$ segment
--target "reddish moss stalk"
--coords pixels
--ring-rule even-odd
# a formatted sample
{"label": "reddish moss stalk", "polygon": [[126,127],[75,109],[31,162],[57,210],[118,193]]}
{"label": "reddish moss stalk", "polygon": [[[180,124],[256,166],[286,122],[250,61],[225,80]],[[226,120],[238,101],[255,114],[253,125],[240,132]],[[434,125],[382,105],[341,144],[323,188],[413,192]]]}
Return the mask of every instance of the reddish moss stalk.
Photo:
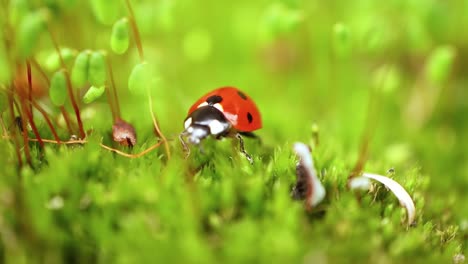
{"label": "reddish moss stalk", "polygon": [[373,137],[375,129],[376,129],[379,111],[379,104],[378,99],[379,97],[375,88],[373,88],[370,93],[367,114],[366,122],[361,141],[360,149],[358,159],[353,169],[348,178],[348,180],[361,174],[367,161],[369,149],[370,142]]}
{"label": "reddish moss stalk", "polygon": [[[23,165],[20,148],[19,143],[19,141],[17,137],[17,132],[16,127],[14,127],[11,132],[15,148],[15,152],[17,157],[18,163],[19,168],[21,168]],[[13,95],[13,88],[11,85],[10,89],[10,93],[8,93],[8,101],[10,116],[11,120],[15,120],[14,102]]]}
{"label": "reddish moss stalk", "polygon": [[[29,111],[24,112],[24,108],[23,105],[27,105],[27,102],[23,101],[26,99],[22,98],[24,99],[20,99],[23,111],[21,111],[21,110],[14,100],[13,99],[12,106],[14,103],[14,105],[19,113],[23,112],[27,117],[31,126],[36,137],[38,142],[40,143],[41,147],[44,147],[44,144],[42,138],[41,138],[34,121]],[[60,140],[56,131],[46,111],[38,104],[33,100],[28,102],[30,106],[35,108],[36,109],[41,113],[49,127],[54,137],[57,141],[61,141]],[[13,96],[13,92],[9,90],[9,96]],[[23,126],[23,130],[25,130],[25,126]],[[26,107],[27,111],[28,107]]]}
{"label": "reddish moss stalk", "polygon": [[17,112],[17,113],[21,115],[21,110],[18,104],[14,99],[14,92],[11,92],[13,100],[14,106]]}
{"label": "reddish moss stalk", "polygon": [[[47,113],[40,105],[33,101],[31,101],[32,105],[42,114],[52,133],[56,141],[60,142],[60,138],[59,138],[57,133]],[[36,136],[39,141],[40,138],[37,134]]]}
{"label": "reddish moss stalk", "polygon": [[0,125],[2,129],[2,137],[9,137],[8,132],[6,128],[2,117],[2,113],[0,113]]}
{"label": "reddish moss stalk", "polygon": [[32,65],[40,74],[46,83],[47,87],[51,86],[50,85],[50,81],[47,75],[39,64],[35,59],[31,59],[31,61],[30,61]]}
{"label": "reddish moss stalk", "polygon": [[142,44],[138,28],[135,18],[133,10],[131,5],[130,0],[126,0],[126,4],[128,9],[129,15],[129,20],[133,33],[136,45],[139,53],[140,59],[143,63],[144,59],[144,54],[142,46]]}
{"label": "reddish moss stalk", "polygon": [[[27,71],[28,90],[28,100],[31,101],[32,101],[32,78],[31,65],[29,61],[26,61]],[[31,107],[31,104],[29,108],[29,112],[31,116],[32,118],[33,116],[32,105]]]}
{"label": "reddish moss stalk", "polygon": [[[128,9],[129,15],[129,20],[132,30],[134,37],[135,42],[139,53],[141,63],[142,62],[144,62],[144,54],[141,40],[137,24],[135,18],[133,10],[131,5],[130,0],[126,0],[126,4]],[[153,122],[153,124],[157,134],[163,141],[168,159],[171,157],[170,150],[167,140],[159,128],[158,120],[156,118],[153,111],[152,106],[152,102],[151,98],[150,91],[148,91],[148,97],[150,105],[150,111]]]}
{"label": "reddish moss stalk", "polygon": [[118,96],[117,89],[114,78],[113,74],[113,70],[111,62],[109,57],[108,56],[106,61],[108,68],[108,72],[111,82],[113,96],[114,102],[114,109],[116,113],[115,116],[114,121],[118,120],[116,119],[121,119],[121,113],[119,100]]}
{"label": "reddish moss stalk", "polygon": [[71,82],[69,73],[67,69],[66,70],[66,65],[61,54],[59,46],[53,33],[49,28],[49,30],[50,36],[57,53],[58,53],[59,58],[61,65],[64,70],[65,76],[66,77],[68,94],[72,104],[75,113],[79,128],[79,133],[81,138],[85,138],[86,136],[83,126],[80,114],[79,108],[76,101],[74,96]]}
{"label": "reddish moss stalk", "polygon": [[65,71],[65,73],[67,84],[68,93],[72,103],[76,116],[76,117],[78,124],[80,136],[82,139],[86,137],[83,126],[79,110],[78,106],[74,97],[73,94],[72,86],[69,73],[67,72],[69,71]]}
{"label": "reddish moss stalk", "polygon": [[[32,167],[32,162],[30,150],[29,145],[28,135],[27,128],[27,123],[23,115],[21,119],[22,127],[22,133],[24,145],[24,151],[27,163]],[[26,113],[27,111],[27,110],[26,106],[22,101],[21,103],[21,107],[23,111],[21,112]]]}
{"label": "reddish moss stalk", "polygon": [[112,95],[110,89],[110,87],[108,87],[104,90],[106,91],[106,95],[110,109],[111,109],[112,118],[114,123],[116,122],[117,118],[116,113],[113,102]]}
{"label": "reddish moss stalk", "polygon": [[164,144],[165,148],[165,149],[168,159],[170,159],[171,155],[170,150],[167,139],[165,137],[161,131],[160,130],[158,121],[156,118],[153,110],[152,99],[150,91],[148,89],[148,96],[150,112],[152,118],[153,124],[157,134],[160,136]]}
{"label": "reddish moss stalk", "polygon": [[[32,112],[32,111],[30,113],[30,109],[32,110],[32,106],[33,105],[29,104],[29,108],[25,101],[22,102],[23,108],[23,116],[27,116],[29,124],[30,124],[33,131],[33,132],[38,140],[39,144],[43,149],[44,145],[44,144],[37,129],[37,127],[33,119]],[[23,130],[27,130],[26,129],[23,125]]]}
{"label": "reddish moss stalk", "polygon": [[67,112],[64,106],[60,106],[60,110],[62,114],[62,115],[64,118],[67,128],[70,134],[73,134],[73,128],[71,124],[70,117],[69,117]]}
{"label": "reddish moss stalk", "polygon": [[116,101],[114,95],[116,95],[112,93],[111,89],[115,90],[115,85],[113,77],[113,73],[111,67],[109,55],[106,55],[107,73],[108,76],[106,86],[107,86],[105,90],[109,106],[111,110],[113,122],[115,123],[116,121],[120,119],[120,116],[116,108],[116,104],[118,104],[118,101]]}

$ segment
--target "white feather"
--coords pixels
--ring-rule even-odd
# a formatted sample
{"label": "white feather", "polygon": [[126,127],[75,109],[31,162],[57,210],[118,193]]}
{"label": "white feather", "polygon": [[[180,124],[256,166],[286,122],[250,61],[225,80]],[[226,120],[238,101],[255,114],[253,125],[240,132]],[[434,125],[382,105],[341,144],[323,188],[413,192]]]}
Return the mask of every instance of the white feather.
{"label": "white feather", "polygon": [[[407,220],[409,225],[413,223],[415,218],[415,207],[414,203],[412,199],[406,190],[397,182],[390,178],[383,176],[375,174],[369,173],[363,173],[362,176],[353,178],[350,181],[349,185],[351,189],[360,188],[364,187],[362,183],[366,182],[365,179],[372,179],[381,183],[385,185],[389,189],[393,192],[393,193],[398,199],[401,205],[405,207],[407,212]],[[367,183],[370,185],[370,182]]]}

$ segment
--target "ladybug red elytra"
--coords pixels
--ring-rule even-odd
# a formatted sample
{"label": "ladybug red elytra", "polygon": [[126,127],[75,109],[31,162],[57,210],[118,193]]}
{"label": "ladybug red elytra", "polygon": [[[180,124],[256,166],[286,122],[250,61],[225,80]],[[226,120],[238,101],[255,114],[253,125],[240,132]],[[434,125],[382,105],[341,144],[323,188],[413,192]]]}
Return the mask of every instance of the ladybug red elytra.
{"label": "ladybug red elytra", "polygon": [[253,100],[243,92],[234,87],[221,87],[210,92],[202,97],[189,109],[187,117],[184,122],[184,126],[185,130],[180,134],[180,139],[185,151],[190,152],[184,139],[187,138],[188,142],[195,145],[199,144],[203,139],[211,135],[218,139],[225,137],[235,137],[239,139],[240,146],[240,150],[251,163],[252,157],[245,151],[242,136],[255,137],[252,132],[262,127],[262,122],[259,110]]}

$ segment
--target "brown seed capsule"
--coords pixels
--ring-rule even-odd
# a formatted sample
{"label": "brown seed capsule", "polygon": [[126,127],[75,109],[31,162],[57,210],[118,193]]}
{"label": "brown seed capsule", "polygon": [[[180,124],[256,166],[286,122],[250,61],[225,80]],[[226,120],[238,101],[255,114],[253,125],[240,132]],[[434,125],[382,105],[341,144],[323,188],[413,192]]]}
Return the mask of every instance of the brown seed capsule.
{"label": "brown seed capsule", "polygon": [[128,146],[133,147],[136,143],[137,142],[135,129],[133,128],[134,127],[125,121],[118,119],[113,126],[113,130],[112,132],[113,136],[113,140],[123,146]]}

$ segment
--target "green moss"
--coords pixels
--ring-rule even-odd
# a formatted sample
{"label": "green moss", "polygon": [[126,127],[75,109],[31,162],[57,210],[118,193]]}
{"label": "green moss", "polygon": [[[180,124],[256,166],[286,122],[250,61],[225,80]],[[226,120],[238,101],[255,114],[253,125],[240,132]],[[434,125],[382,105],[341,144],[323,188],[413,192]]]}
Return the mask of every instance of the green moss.
{"label": "green moss", "polygon": [[[27,24],[9,25],[19,39],[9,35],[1,59],[2,76],[0,117],[7,130],[0,129],[0,256],[4,262],[38,262],[128,263],[149,262],[186,263],[289,263],[315,262],[320,263],[448,263],[467,254],[467,140],[468,84],[460,59],[466,52],[466,4],[413,1],[278,1],[274,3],[239,1],[229,5],[215,1],[153,2],[131,1],[142,38],[145,62],[141,62],[131,33],[127,51],[117,56],[108,52],[120,101],[122,117],[135,126],[139,144],[131,148],[112,146],[129,153],[139,153],[157,142],[149,112],[147,91],[151,92],[153,105],[162,130],[168,138],[172,156],[169,160],[163,146],[139,158],[130,159],[104,149],[99,144],[114,145],[110,135],[113,121],[104,99],[87,106],[80,105],[85,128],[90,131],[86,144],[66,145],[47,144],[43,151],[36,142],[29,142],[34,166],[18,169],[12,133],[18,131],[7,109],[8,82],[16,71],[9,60],[55,50],[46,31],[39,27],[45,6],[37,0],[28,7],[21,5],[9,19]],[[255,158],[252,165],[239,153],[237,140],[205,139],[200,147],[192,146],[190,155],[186,160],[177,136],[183,129],[183,121],[190,106],[207,91],[223,85],[237,85],[254,99],[262,114],[263,128],[256,132],[261,140],[245,138],[245,149]],[[91,77],[90,51],[108,48],[113,23],[127,15],[122,2],[92,1],[90,5],[75,5],[73,12],[47,0],[54,9],[48,23],[62,49],[81,50],[70,73],[75,93],[83,95],[89,79],[111,88],[107,65],[98,60],[98,78]],[[406,226],[406,213],[397,200],[385,187],[377,184],[368,192],[353,193],[347,189],[347,179],[357,160],[366,119],[370,90],[380,89],[376,118],[370,122],[377,125],[371,141],[365,171],[387,175],[402,184],[415,201],[416,221],[414,226]],[[303,202],[293,200],[289,195],[296,178],[292,144],[297,141],[310,143],[318,174],[327,192],[324,201],[311,211],[306,211]],[[417,94],[428,81],[438,85],[437,104],[426,114],[427,122],[420,128],[411,127],[411,116],[421,113],[406,111],[412,91]],[[39,114],[35,114],[39,130],[45,139],[52,135]],[[54,124],[59,112],[45,97],[40,102],[52,116]],[[28,29],[27,17],[34,17],[33,34],[21,32]],[[71,137],[63,126],[56,126],[63,139]],[[33,78],[42,78],[33,66]],[[151,6],[162,16],[153,16]],[[55,56],[50,66],[58,66]]]}

